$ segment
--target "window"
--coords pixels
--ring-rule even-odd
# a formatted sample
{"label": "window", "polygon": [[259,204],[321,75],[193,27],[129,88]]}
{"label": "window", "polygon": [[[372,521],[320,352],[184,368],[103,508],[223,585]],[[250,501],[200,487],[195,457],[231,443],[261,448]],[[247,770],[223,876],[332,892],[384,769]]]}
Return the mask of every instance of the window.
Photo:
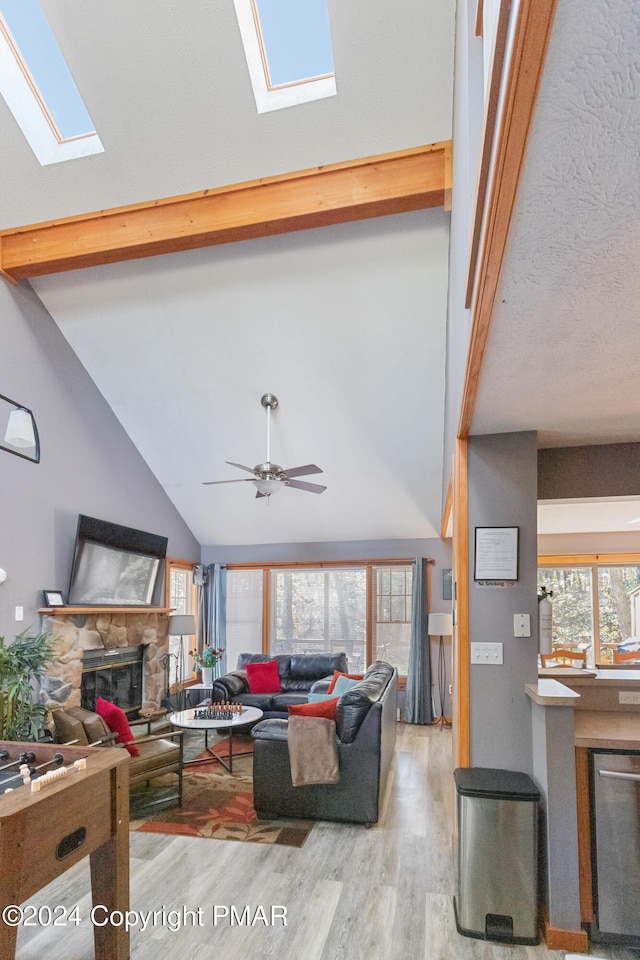
{"label": "window", "polygon": [[51,29],[37,0],[0,0],[0,91],[39,161],[43,165],[103,152],[103,147]]}
{"label": "window", "polygon": [[385,660],[397,668],[400,675],[406,676],[408,671],[411,630],[412,584],[413,567],[410,565],[401,567],[378,567],[374,569],[374,587],[375,591],[374,608],[376,612],[373,623],[373,641],[374,659]]}
{"label": "window", "polygon": [[257,109],[261,113],[335,95],[336,89],[327,0],[249,0],[234,0],[239,25]]}
{"label": "window", "polygon": [[262,652],[263,582],[263,570],[227,570],[226,626],[227,669],[235,669],[239,654],[245,652]]}
{"label": "window", "polygon": [[[167,563],[167,606],[172,608],[172,612],[179,614],[195,614],[197,607],[195,588],[193,582],[193,566],[192,562],[169,559]],[[169,635],[169,652],[172,657],[170,677],[172,684],[177,675],[177,680],[183,682],[191,679],[192,672],[191,659],[188,655],[188,651],[195,645],[195,637],[184,637],[181,642],[181,637]]]}
{"label": "window", "polygon": [[270,567],[247,568],[231,565],[227,574],[227,629],[228,663],[232,668],[241,652],[262,652],[275,654],[346,652],[351,672],[362,672],[372,660],[383,659],[397,667],[401,677],[407,674],[411,631],[412,563],[407,560],[371,563],[324,563],[307,567],[287,564]]}
{"label": "window", "polygon": [[343,569],[275,570],[271,572],[271,619],[269,635],[271,653],[301,653],[346,652],[351,671],[363,670],[366,660],[366,570],[347,568]]}
{"label": "window", "polygon": [[640,637],[640,556],[637,565],[633,564],[595,562],[597,558],[585,558],[585,562],[554,566],[540,566],[538,572],[538,585],[553,590],[553,647],[575,648],[587,651],[589,662],[597,664],[613,664],[613,652],[621,643]]}

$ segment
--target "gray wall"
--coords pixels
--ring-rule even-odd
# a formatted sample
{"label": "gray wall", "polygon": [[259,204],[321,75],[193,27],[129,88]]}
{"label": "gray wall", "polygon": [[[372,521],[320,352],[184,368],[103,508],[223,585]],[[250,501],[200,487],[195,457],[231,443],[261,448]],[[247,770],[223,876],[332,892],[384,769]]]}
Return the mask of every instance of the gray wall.
{"label": "gray wall", "polygon": [[[37,297],[27,285],[14,288],[0,281],[0,310],[2,337],[0,392],[33,410],[41,439],[41,461],[38,466],[0,450],[0,566],[8,572],[7,580],[0,587],[0,634],[10,638],[27,626],[39,627],[37,608],[43,605],[41,589],[60,589],[67,595],[77,520],[79,512],[169,537],[169,554],[197,562],[201,551],[198,544]],[[24,623],[14,622],[14,607],[24,606]]]}
{"label": "gray wall", "polygon": [[624,443],[563,448],[543,449],[538,452],[538,499],[544,500],[559,499],[576,499],[596,497],[640,496],[640,443]]}
{"label": "gray wall", "polygon": [[[524,684],[535,682],[537,675],[537,606],[536,591],[537,556],[536,525],[537,453],[535,432],[469,437],[468,446],[469,531],[469,614],[471,642],[499,642],[503,644],[504,665],[470,665],[470,681],[471,765],[519,770],[528,773],[532,771],[531,717],[529,701],[524,692]],[[519,526],[519,577],[514,586],[479,586],[473,580],[475,530],[476,526]],[[528,613],[531,618],[531,638],[518,639],[513,638],[513,617],[515,613]]]}

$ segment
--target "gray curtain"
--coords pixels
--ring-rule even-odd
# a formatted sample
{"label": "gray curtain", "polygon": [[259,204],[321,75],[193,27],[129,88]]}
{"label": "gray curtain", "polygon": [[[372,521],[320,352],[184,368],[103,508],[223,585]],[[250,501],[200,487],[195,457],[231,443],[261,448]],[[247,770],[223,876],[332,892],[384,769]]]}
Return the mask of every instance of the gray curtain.
{"label": "gray curtain", "polygon": [[431,681],[430,644],[428,629],[427,562],[425,558],[417,558],[413,564],[412,619],[409,664],[406,689],[405,718],[407,722],[415,724],[431,724],[434,718],[432,704]]}
{"label": "gray curtain", "polygon": [[[226,578],[227,570],[225,565],[216,563],[207,567],[207,579],[203,586],[198,587],[198,649],[201,650],[206,645],[226,650]],[[220,676],[227,672],[226,651],[214,670],[214,676]]]}

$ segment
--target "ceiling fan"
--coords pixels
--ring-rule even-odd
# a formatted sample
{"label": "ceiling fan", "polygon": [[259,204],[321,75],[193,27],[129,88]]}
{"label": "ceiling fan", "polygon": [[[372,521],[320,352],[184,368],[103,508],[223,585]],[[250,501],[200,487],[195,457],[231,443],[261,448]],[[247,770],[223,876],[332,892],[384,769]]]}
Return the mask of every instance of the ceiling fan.
{"label": "ceiling fan", "polygon": [[267,417],[266,440],[266,461],[252,468],[244,465],[228,461],[226,463],[252,474],[252,478],[246,478],[234,480],[212,481],[203,482],[203,485],[211,485],[244,482],[253,482],[257,489],[256,498],[269,497],[280,491],[283,487],[287,486],[313,493],[319,494],[327,490],[326,486],[293,479],[302,476],[306,476],[324,472],[313,463],[284,470],[278,465],[270,462],[270,424],[271,412],[278,407],[278,398],[274,395],[269,393],[262,396],[261,403],[265,409]]}

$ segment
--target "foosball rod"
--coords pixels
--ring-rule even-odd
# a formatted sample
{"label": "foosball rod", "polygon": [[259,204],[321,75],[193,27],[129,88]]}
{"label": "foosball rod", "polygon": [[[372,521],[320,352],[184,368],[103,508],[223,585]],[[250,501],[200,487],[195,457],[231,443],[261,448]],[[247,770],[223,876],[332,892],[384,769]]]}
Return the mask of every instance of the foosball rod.
{"label": "foosball rod", "polygon": [[[30,751],[21,753],[17,759],[0,767],[0,772],[20,764],[28,764],[33,762],[36,758],[35,753]],[[6,759],[9,755],[8,751],[2,750],[0,753],[0,759]]]}
{"label": "foosball rod", "polygon": [[[7,784],[12,782],[21,778],[22,778],[25,784],[39,771],[48,766],[54,765],[59,766],[64,762],[64,758],[62,754],[58,753],[51,759],[36,766],[23,765],[20,769],[20,773],[9,778],[3,781],[3,784]],[[28,777],[24,776],[26,771],[28,773]]]}

